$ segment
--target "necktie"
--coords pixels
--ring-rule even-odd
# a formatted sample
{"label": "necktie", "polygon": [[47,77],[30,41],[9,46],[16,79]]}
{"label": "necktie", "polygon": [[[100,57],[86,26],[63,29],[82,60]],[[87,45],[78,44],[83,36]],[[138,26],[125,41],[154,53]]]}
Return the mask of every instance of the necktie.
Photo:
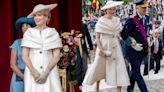
{"label": "necktie", "polygon": [[157,54],[158,50],[158,38],[155,38],[154,47],[154,53]]}
{"label": "necktie", "polygon": [[144,28],[145,26],[146,22],[145,24],[145,18],[143,16],[142,20]]}

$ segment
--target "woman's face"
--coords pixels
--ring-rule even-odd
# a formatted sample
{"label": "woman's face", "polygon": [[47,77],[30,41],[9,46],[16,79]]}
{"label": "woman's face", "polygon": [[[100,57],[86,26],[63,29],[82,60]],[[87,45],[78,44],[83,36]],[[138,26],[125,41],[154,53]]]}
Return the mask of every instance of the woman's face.
{"label": "woman's face", "polygon": [[115,15],[116,11],[116,7],[112,7],[112,8],[107,9],[107,14],[114,15]]}
{"label": "woman's face", "polygon": [[31,27],[29,24],[25,23],[23,25],[22,23],[22,28],[23,34],[28,28],[32,28]]}
{"label": "woman's face", "polygon": [[34,19],[37,26],[39,26],[46,25],[46,24],[48,17],[44,15],[40,12],[38,12],[34,14]]}

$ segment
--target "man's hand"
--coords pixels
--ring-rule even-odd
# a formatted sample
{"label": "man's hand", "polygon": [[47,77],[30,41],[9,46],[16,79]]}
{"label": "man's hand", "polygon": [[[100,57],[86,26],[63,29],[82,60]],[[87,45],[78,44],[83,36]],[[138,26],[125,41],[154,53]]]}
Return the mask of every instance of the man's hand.
{"label": "man's hand", "polygon": [[130,44],[132,45],[136,45],[137,44],[136,40],[132,37],[130,37],[132,43]]}
{"label": "man's hand", "polygon": [[141,51],[143,49],[142,44],[138,43],[134,44],[136,45],[131,45],[133,49],[135,49],[137,51]]}

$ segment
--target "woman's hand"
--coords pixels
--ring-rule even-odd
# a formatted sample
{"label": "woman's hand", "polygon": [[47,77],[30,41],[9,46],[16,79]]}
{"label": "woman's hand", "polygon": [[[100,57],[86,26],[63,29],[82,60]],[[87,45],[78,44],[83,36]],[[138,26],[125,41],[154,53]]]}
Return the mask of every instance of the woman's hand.
{"label": "woman's hand", "polygon": [[111,51],[104,51],[106,57],[112,56],[110,55],[112,54]]}
{"label": "woman's hand", "polygon": [[40,74],[36,69],[32,67],[30,70],[31,73],[35,81],[36,80],[39,78]]}
{"label": "woman's hand", "polygon": [[100,54],[98,55],[106,57],[112,56],[110,55],[112,54],[111,51],[100,50]]}
{"label": "woman's hand", "polygon": [[26,47],[23,47],[22,58],[24,62],[30,71],[30,72],[32,75],[35,81],[40,75],[40,73],[34,68],[36,67],[33,67],[31,60],[29,58],[29,51],[30,49]]}
{"label": "woman's hand", "polygon": [[15,71],[16,75],[18,75],[23,81],[24,79],[24,75],[18,67],[17,64],[17,53],[15,49],[12,49],[11,52],[10,62],[10,66],[14,73]]}
{"label": "woman's hand", "polygon": [[55,67],[60,58],[59,59],[60,55],[60,48],[56,48],[52,50],[53,54],[52,52],[52,57],[46,69],[35,81],[40,84],[42,84],[46,82],[48,76],[50,71]]}
{"label": "woman's hand", "polygon": [[104,56],[106,56],[104,50],[100,50],[100,51],[99,55],[102,56],[106,57]]}
{"label": "woman's hand", "polygon": [[39,78],[36,79],[36,82],[40,84],[44,84],[46,81],[50,71],[48,68],[47,70],[42,73],[39,77]]}

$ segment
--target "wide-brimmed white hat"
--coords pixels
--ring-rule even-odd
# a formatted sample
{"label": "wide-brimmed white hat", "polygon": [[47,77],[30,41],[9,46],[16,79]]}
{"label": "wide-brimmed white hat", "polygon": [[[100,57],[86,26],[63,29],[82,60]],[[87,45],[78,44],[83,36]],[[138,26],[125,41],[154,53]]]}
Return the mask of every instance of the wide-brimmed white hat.
{"label": "wide-brimmed white hat", "polygon": [[110,8],[115,7],[119,5],[123,4],[123,1],[109,1],[100,9],[103,10]]}
{"label": "wide-brimmed white hat", "polygon": [[31,13],[27,16],[28,18],[33,17],[33,15],[37,12],[47,9],[51,11],[53,9],[58,5],[56,4],[51,4],[47,5],[41,4],[37,4],[39,5],[36,5]]}

